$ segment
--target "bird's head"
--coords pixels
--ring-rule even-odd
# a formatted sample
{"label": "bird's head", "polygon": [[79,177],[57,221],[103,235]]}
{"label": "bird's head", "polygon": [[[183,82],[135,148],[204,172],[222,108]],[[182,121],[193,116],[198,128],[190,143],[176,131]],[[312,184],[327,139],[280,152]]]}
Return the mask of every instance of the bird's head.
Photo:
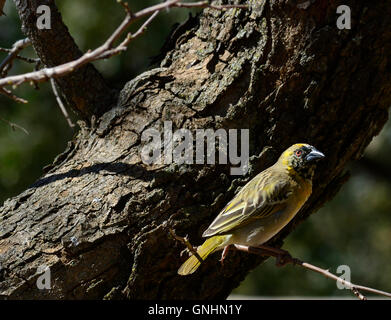
{"label": "bird's head", "polygon": [[314,147],[308,144],[299,143],[293,145],[283,152],[279,158],[278,162],[286,168],[291,172],[298,174],[302,177],[306,179],[310,179],[312,178],[316,162],[321,159],[325,157],[325,155]]}

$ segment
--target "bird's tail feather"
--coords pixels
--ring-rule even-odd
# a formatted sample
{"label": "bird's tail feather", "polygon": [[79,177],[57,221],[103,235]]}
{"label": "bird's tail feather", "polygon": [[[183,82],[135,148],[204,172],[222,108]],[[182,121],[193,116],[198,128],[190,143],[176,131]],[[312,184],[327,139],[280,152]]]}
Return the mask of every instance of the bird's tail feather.
{"label": "bird's tail feather", "polygon": [[[227,238],[227,236],[215,236],[206,240],[201,246],[197,248],[197,252],[200,257],[205,260],[207,256],[223,245]],[[200,261],[198,260],[196,256],[193,255],[187,259],[181,266],[178,270],[178,274],[182,275],[186,275],[194,273],[200,265]]]}

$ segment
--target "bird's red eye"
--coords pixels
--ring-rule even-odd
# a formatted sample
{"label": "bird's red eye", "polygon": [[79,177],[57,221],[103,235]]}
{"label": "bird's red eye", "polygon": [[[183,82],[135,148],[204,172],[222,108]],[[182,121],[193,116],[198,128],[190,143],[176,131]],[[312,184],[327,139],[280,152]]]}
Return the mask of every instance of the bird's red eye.
{"label": "bird's red eye", "polygon": [[300,157],[302,154],[302,150],[297,150],[295,153],[296,156]]}

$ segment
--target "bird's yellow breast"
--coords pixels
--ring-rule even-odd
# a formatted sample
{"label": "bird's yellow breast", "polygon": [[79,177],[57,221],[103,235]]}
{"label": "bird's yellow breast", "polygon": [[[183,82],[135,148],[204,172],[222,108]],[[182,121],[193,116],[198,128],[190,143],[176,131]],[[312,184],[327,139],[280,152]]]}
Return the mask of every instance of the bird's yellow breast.
{"label": "bird's yellow breast", "polygon": [[292,210],[292,218],[308,199],[312,192],[312,182],[309,180],[304,179],[299,176],[295,176],[293,186],[294,184],[292,195],[288,202],[291,210]]}

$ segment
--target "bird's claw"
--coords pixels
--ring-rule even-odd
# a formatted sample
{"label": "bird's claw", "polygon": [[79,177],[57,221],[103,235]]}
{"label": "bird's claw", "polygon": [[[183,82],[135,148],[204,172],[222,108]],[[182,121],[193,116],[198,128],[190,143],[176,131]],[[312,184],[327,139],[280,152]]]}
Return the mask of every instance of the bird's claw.
{"label": "bird's claw", "polygon": [[221,266],[224,266],[224,261],[227,255],[230,248],[230,245],[226,246],[225,246],[222,253],[220,260],[219,260],[221,264]]}
{"label": "bird's claw", "polygon": [[291,262],[293,258],[292,257],[287,251],[276,256],[276,266],[280,267],[284,266],[290,262]]}

